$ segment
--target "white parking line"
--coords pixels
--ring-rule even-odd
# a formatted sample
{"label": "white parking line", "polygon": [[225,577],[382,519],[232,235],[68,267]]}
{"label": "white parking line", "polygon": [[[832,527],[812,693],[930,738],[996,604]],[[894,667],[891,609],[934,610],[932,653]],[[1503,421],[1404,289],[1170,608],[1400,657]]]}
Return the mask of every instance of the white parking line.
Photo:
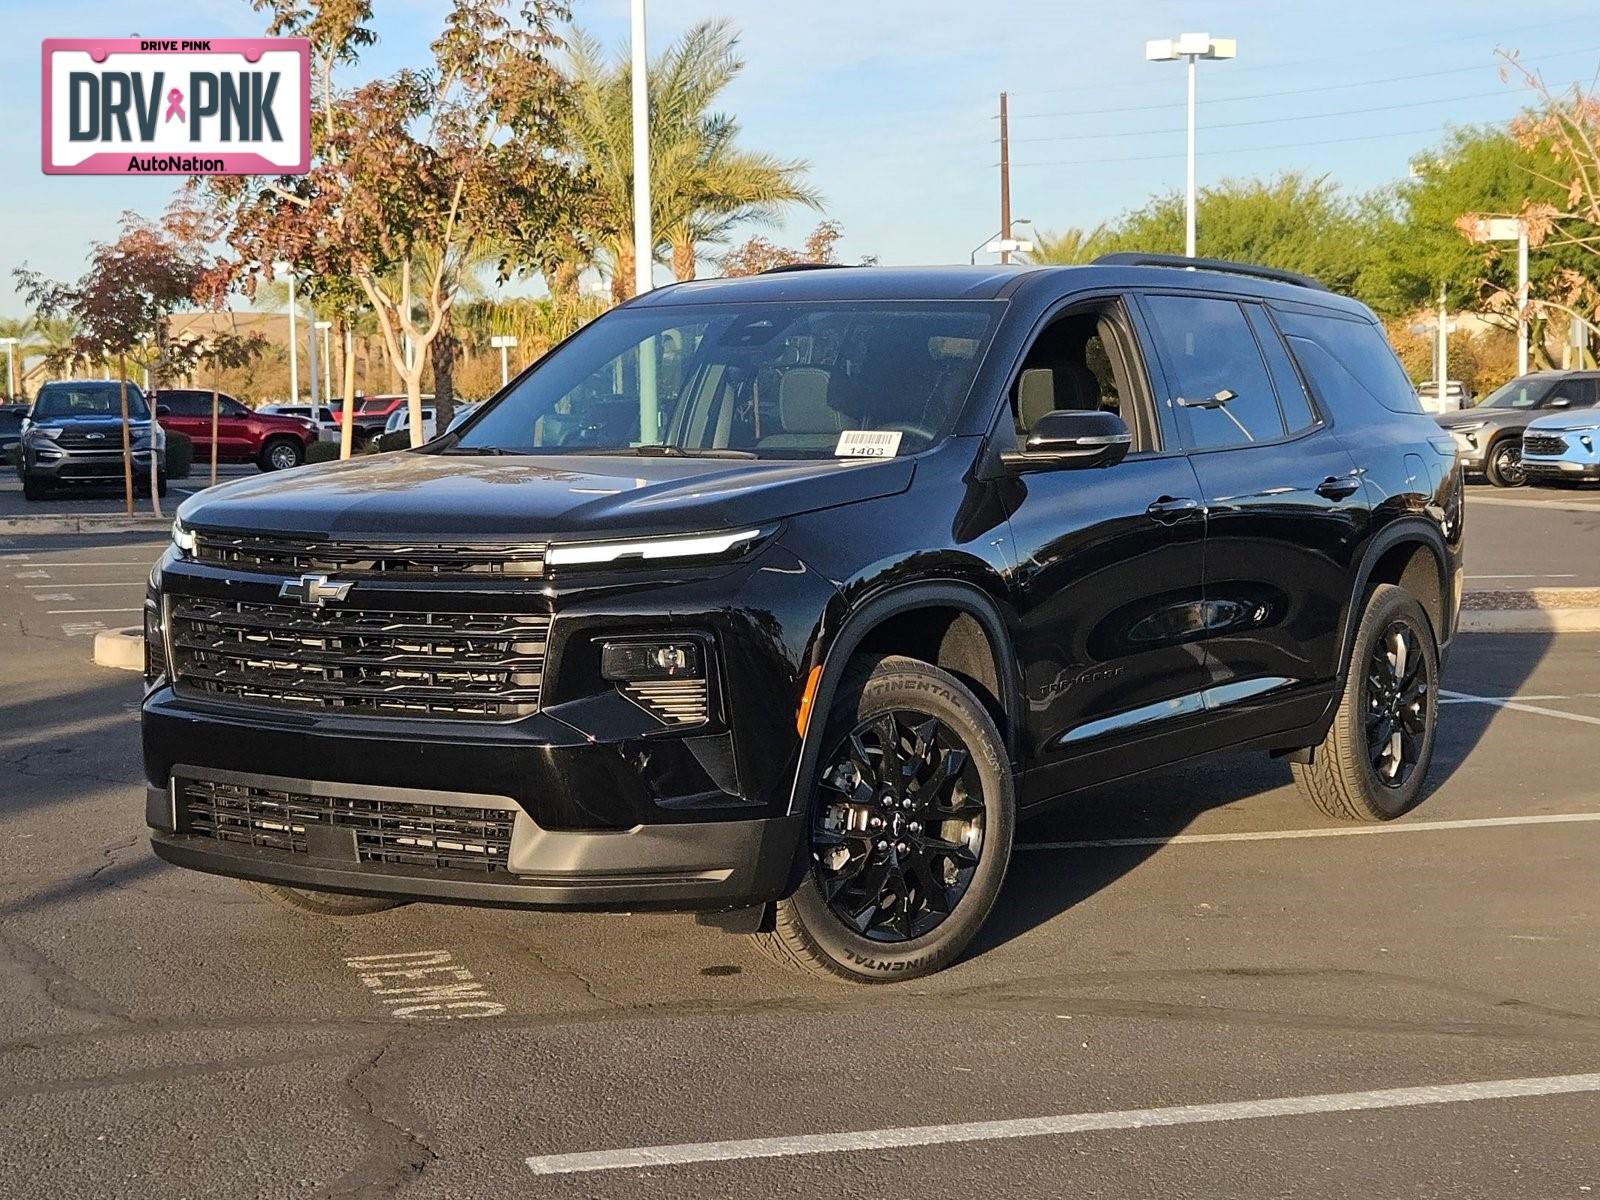
{"label": "white parking line", "polygon": [[[137,580],[102,582],[90,582],[74,581],[67,585],[75,588],[104,587],[143,587],[146,580]],[[25,589],[53,588],[62,586],[62,581],[52,583],[23,585]]]}
{"label": "white parking line", "polygon": [[[81,567],[137,567],[148,570],[155,560],[145,561],[95,562],[86,562],[47,560],[50,568]],[[21,575],[17,577],[32,577]]]}
{"label": "white parking line", "polygon": [[537,1175],[569,1174],[761,1158],[786,1157],[1064,1135],[1305,1115],[1366,1111],[1480,1101],[1600,1092],[1600,1073],[1590,1073],[1178,1106],[836,1133],[657,1146],[528,1157],[526,1164]]}
{"label": "white parking line", "polygon": [[103,608],[99,609],[47,610],[47,615],[87,615],[121,613],[136,613],[143,610],[140,608]]}
{"label": "white parking line", "polygon": [[1576,578],[1576,574],[1499,574],[1469,575],[1464,578],[1468,580],[1506,579],[1567,579]]}
{"label": "white parking line", "polygon": [[1600,725],[1600,717],[1586,714],[1572,713],[1525,703],[1510,699],[1483,696],[1440,689],[1439,695],[1443,698],[1461,702],[1481,703],[1521,712],[1595,725]]}
{"label": "white parking line", "polygon": [[1409,822],[1284,830],[1245,831],[1114,838],[1015,844],[1016,851],[1071,850],[1116,847],[1156,846],[1331,838],[1495,828],[1534,825],[1600,822],[1600,812],[1534,814],[1518,816]]}

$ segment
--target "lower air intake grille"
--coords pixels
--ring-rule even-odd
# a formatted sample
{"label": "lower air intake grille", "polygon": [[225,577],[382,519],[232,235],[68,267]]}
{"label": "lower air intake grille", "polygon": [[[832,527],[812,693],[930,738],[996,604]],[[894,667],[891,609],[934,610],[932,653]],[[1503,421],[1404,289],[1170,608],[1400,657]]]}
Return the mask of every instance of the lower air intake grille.
{"label": "lower air intake grille", "polygon": [[505,872],[515,814],[513,807],[471,807],[327,796],[233,783],[179,778],[176,783],[181,826],[189,835],[272,850],[310,855],[312,843],[346,833],[336,848],[347,849],[352,836],[355,861],[454,870]]}
{"label": "lower air intake grille", "polygon": [[687,727],[706,723],[709,717],[709,707],[707,683],[704,679],[675,679],[671,680],[631,682],[623,685],[624,693],[638,705],[666,724],[678,727]]}

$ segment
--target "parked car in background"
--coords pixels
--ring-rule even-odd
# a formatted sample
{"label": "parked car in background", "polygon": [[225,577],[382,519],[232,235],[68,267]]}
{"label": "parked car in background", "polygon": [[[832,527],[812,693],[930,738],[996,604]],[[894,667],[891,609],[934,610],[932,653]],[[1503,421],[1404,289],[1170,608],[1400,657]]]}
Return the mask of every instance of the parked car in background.
{"label": "parked car in background", "polygon": [[[254,462],[263,472],[291,468],[304,462],[307,447],[319,438],[318,426],[308,418],[253,411],[233,397],[222,393],[219,397],[216,431],[217,457],[220,462]],[[163,388],[157,398],[159,419],[165,428],[183,433],[193,441],[195,462],[209,461],[212,445],[212,415],[213,393],[209,389]]]}
{"label": "parked car in background", "polygon": [[1434,414],[1458,411],[1471,405],[1474,398],[1461,380],[1446,380],[1442,393],[1438,381],[1426,381],[1417,385],[1417,392],[1425,411]]}
{"label": "parked car in background", "polygon": [[[42,384],[22,429],[19,471],[26,500],[40,500],[59,487],[121,484],[124,474],[122,435],[122,384],[118,381],[54,381]],[[153,456],[158,477],[158,494],[165,495],[167,484],[164,467],[165,433],[152,421],[145,397],[137,384],[126,383],[130,443],[137,486],[147,490]]]}
{"label": "parked car in background", "polygon": [[339,436],[340,422],[336,409],[329,405],[313,406],[309,404],[286,404],[276,403],[259,406],[255,411],[263,414],[296,417],[312,421],[316,425],[320,440],[337,440]]}
{"label": "parked car in background", "polygon": [[452,432],[458,428],[482,406],[482,401],[464,404],[457,404],[453,417],[446,432]]}
{"label": "parked car in background", "polygon": [[27,404],[0,405],[0,457],[7,455],[13,447],[20,445],[23,427],[29,408]]}
{"label": "parked car in background", "polygon": [[[410,430],[409,408],[403,405],[390,414],[383,431],[385,435]],[[424,406],[422,410],[424,440],[432,440],[436,433],[436,412],[432,406]]]}
{"label": "parked car in background", "polygon": [[1551,410],[1588,409],[1600,404],[1600,371],[1540,371],[1513,379],[1469,409],[1437,416],[1436,421],[1454,436],[1462,463],[1469,474],[1485,476],[1494,486],[1517,487],[1526,483],[1527,476],[1522,464],[1522,436],[1530,421]]}
{"label": "parked car in background", "polygon": [[[1441,662],[1457,625],[1464,529],[1461,472],[1369,310],[1299,275],[1207,260],[1116,254],[1087,267],[808,270],[660,288],[600,317],[551,352],[460,430],[422,447],[292,479],[239,479],[186,500],[145,596],[148,653],[142,741],[153,849],[169,863],[254,881],[256,894],[308,911],[351,917],[415,899],[542,908],[696,910],[713,924],[753,932],[780,962],[854,982],[908,980],[951,964],[977,933],[1002,890],[1018,820],[1075,791],[1242,748],[1285,756],[1310,804],[1334,819],[1387,821],[1420,801],[1434,748]],[[640,393],[641,348],[692,346],[684,363]]]}
{"label": "parked car in background", "polygon": [[1527,426],[1522,439],[1522,465],[1530,482],[1600,481],[1600,409],[1555,412],[1535,419]]}
{"label": "parked car in background", "polygon": [[[359,446],[387,431],[388,419],[398,410],[405,409],[408,397],[402,393],[377,395],[363,398],[358,401],[354,412],[355,422],[353,441]],[[431,403],[433,395],[424,393],[421,398],[426,403]]]}

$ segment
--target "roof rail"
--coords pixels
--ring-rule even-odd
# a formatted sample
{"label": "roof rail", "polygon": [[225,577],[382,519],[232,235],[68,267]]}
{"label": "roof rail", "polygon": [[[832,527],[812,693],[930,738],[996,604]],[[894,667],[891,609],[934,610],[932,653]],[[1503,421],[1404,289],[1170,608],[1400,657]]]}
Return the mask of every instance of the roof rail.
{"label": "roof rail", "polygon": [[814,262],[797,262],[768,268],[761,271],[761,275],[831,269],[841,269],[849,267],[853,264]]}
{"label": "roof rail", "polygon": [[1134,252],[1117,252],[1101,255],[1093,261],[1096,265],[1148,266],[1196,269],[1260,278],[1323,291],[1331,291],[1328,287],[1311,276],[1287,270],[1229,260],[1187,257],[1182,255]]}

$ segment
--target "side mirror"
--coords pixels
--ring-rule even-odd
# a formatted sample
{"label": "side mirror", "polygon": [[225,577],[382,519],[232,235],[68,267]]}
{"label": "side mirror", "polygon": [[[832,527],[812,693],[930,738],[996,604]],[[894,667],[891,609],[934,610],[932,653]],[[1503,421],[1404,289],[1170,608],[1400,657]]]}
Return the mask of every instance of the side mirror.
{"label": "side mirror", "polygon": [[1020,451],[1003,453],[1000,460],[1012,471],[1019,472],[1067,468],[1107,467],[1121,461],[1131,445],[1132,436],[1124,421],[1115,413],[1097,410],[1054,410],[1040,417],[1028,433],[1024,446]]}
{"label": "side mirror", "polygon": [[169,416],[171,411],[169,407],[164,405],[157,405],[155,410],[157,418]]}
{"label": "side mirror", "polygon": [[1554,408],[1566,408],[1570,406],[1571,402],[1569,399],[1563,396],[1558,396],[1552,398],[1548,403],[1547,407]]}

